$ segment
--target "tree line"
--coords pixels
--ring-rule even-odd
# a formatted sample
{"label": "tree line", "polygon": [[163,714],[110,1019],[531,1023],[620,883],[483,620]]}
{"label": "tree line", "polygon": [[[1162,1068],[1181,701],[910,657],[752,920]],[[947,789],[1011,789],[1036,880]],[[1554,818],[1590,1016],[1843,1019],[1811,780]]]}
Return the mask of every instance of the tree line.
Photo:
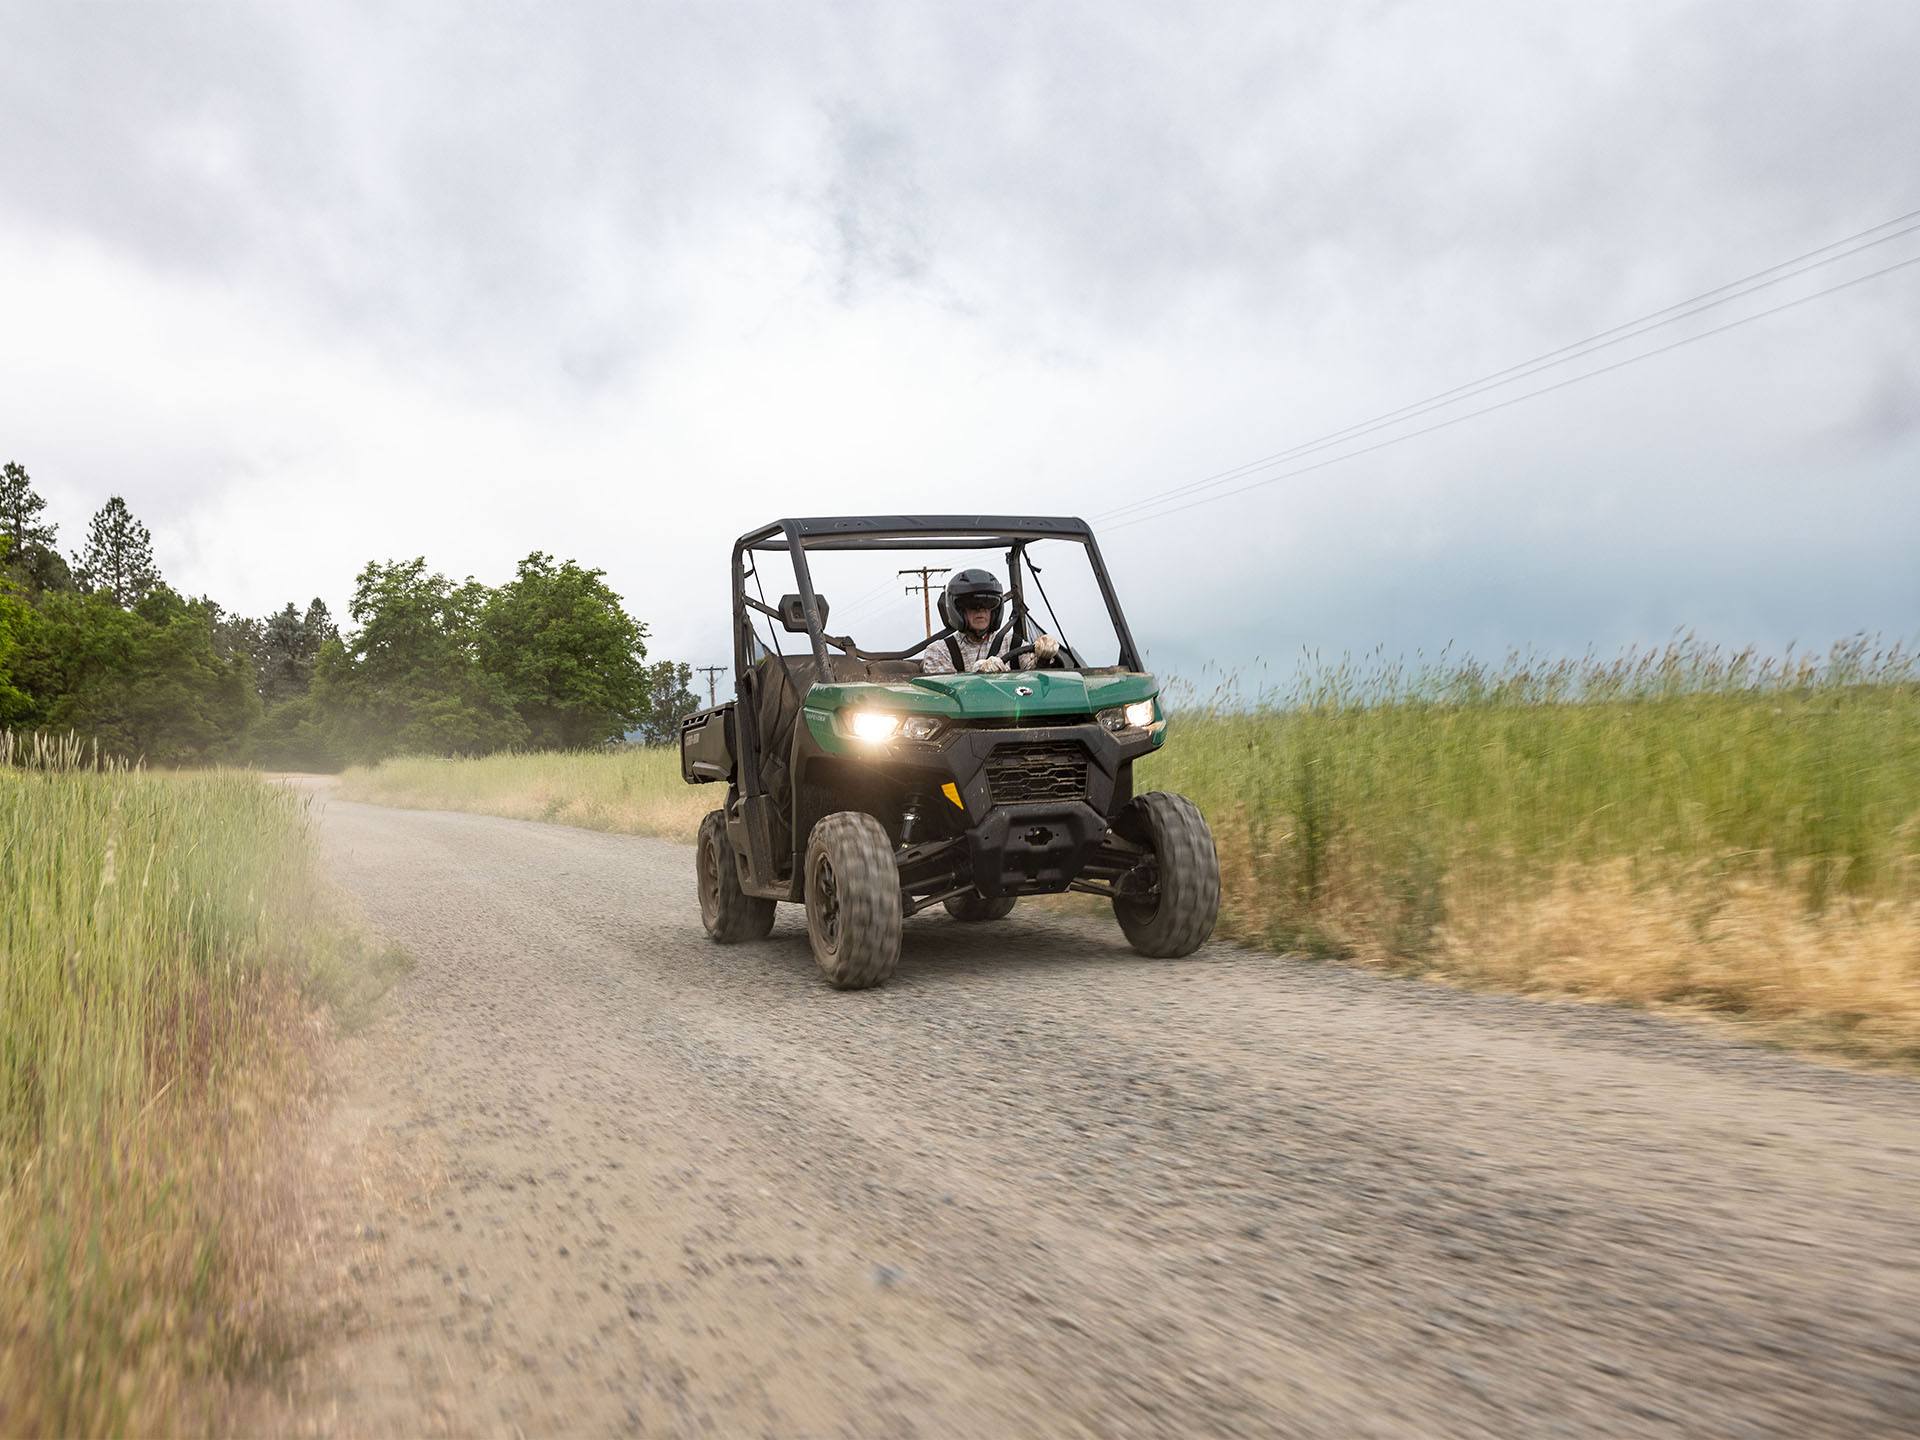
{"label": "tree line", "polygon": [[254,763],[277,768],[331,768],[397,753],[476,755],[504,749],[583,748],[631,738],[664,744],[696,704],[687,663],[646,661],[646,625],[629,615],[601,572],[535,550],[501,586],[451,580],[419,559],[367,563],[357,576],[343,629],[320,598],[257,618],[231,613],[208,597],[188,598],[167,585],[154,560],[150,533],[119,496],[110,497],[90,521],[84,543],[71,557],[63,554],[26,468],[11,462],[0,468],[0,727],[77,733],[113,753],[158,764]]}

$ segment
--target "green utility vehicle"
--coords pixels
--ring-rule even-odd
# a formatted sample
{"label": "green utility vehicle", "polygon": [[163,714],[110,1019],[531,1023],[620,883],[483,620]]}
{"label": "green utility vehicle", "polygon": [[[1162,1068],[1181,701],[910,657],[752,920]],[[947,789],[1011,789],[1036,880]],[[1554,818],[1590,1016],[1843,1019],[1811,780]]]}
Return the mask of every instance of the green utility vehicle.
{"label": "green utility vehicle", "polygon": [[[1156,681],[1143,668],[1092,533],[1081,519],[978,516],[785,519],[740,537],[732,551],[735,700],[688,716],[679,732],[686,781],[726,785],[725,803],[702,822],[696,860],[702,923],[716,943],[763,939],[772,929],[776,902],[804,903],[813,954],[828,982],[845,990],[882,984],[897,968],[903,918],[938,903],[962,923],[1002,919],[1021,896],[1073,890],[1107,896],[1133,949],[1155,958],[1191,955],[1214,929],[1221,885],[1210,829],[1190,800],[1162,792],[1134,794],[1133,764],[1167,739]],[[983,569],[964,569],[940,596],[940,628],[906,648],[874,651],[829,630],[830,604],[815,586],[809,556],[852,551],[841,561],[891,565],[902,550],[1004,560],[1007,586]],[[1042,585],[1037,555],[1065,599],[1062,555],[1081,568],[1082,617],[1113,645],[1113,663],[1069,643]],[[761,573],[789,566],[794,589],[769,602]],[[930,600],[936,566],[913,569]]]}

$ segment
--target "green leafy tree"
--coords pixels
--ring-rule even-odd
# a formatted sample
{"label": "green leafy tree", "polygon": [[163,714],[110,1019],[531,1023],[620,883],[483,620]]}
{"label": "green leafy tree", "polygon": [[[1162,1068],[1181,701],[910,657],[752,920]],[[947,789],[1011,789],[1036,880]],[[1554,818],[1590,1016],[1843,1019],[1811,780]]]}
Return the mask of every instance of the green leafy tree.
{"label": "green leafy tree", "polygon": [[188,601],[160,585],[130,610],[119,607],[107,591],[43,595],[18,641],[14,662],[16,684],[31,700],[22,722],[49,729],[74,731],[116,754],[160,764],[200,763],[233,757],[259,710],[248,659],[242,655],[222,655],[214,639],[219,608],[206,601]]}
{"label": "green leafy tree", "polygon": [[423,557],[411,561],[369,564],[359,573],[348,614],[358,628],[343,638],[323,642],[315,665],[312,688],[315,712],[333,747],[345,757],[372,760],[394,752],[476,755],[524,743],[528,732],[511,705],[504,686],[479,661],[478,622],[488,591],[471,579],[459,585],[428,571]]}
{"label": "green leafy tree", "polygon": [[150,531],[133,516],[122,497],[113,495],[90,522],[87,541],[80,557],[79,576],[84,588],[107,593],[122,609],[130,609],[160,585],[160,576],[153,559]]}
{"label": "green leafy tree", "polygon": [[70,569],[55,547],[57,527],[40,519],[46,501],[34,491],[27,470],[14,461],[0,467],[0,547],[6,550],[5,560],[0,562],[0,577],[9,578],[31,593],[72,588]]}
{"label": "green leafy tree", "polygon": [[626,738],[641,744],[664,745],[676,743],[680,724],[684,718],[701,708],[702,702],[692,687],[692,667],[684,662],[660,661],[646,668],[649,698],[649,713]]}
{"label": "green leafy tree", "polygon": [[203,597],[201,603],[209,607],[213,618],[215,647],[222,657],[242,656],[251,664],[258,646],[261,622],[251,618],[227,612],[209,598]]}
{"label": "green leafy tree", "polygon": [[[15,660],[24,633],[33,620],[33,614],[12,584],[0,574],[0,727],[28,717],[32,708],[31,697],[12,683]],[[4,561],[11,544],[10,538],[0,536],[0,563]]]}
{"label": "green leafy tree", "polygon": [[617,741],[648,715],[648,674],[644,663],[646,627],[627,614],[618,596],[604,582],[604,573],[536,551],[520,561],[515,578],[488,594],[479,614],[479,661],[498,682],[526,729],[529,744],[541,748],[581,748]]}
{"label": "green leafy tree", "polygon": [[337,769],[344,759],[336,732],[329,726],[327,710],[312,692],[323,650],[340,647],[338,630],[325,603],[317,597],[301,612],[291,603],[265,620],[248,622],[254,627],[252,654],[266,712],[251,736],[250,750],[257,762],[274,768],[328,770]]}

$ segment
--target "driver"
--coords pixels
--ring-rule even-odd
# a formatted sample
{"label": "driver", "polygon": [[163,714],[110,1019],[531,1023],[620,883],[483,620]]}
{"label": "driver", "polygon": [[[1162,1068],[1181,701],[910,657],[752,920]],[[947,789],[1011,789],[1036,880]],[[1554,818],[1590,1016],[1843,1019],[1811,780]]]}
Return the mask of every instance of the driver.
{"label": "driver", "polygon": [[[943,621],[955,632],[927,650],[922,663],[925,674],[976,673],[1004,673],[1010,668],[1002,654],[1011,646],[1010,634],[1000,634],[1006,596],[998,578],[984,569],[966,569],[952,576],[938,604]],[[1037,635],[1030,652],[1019,657],[1014,666],[1025,671],[1055,659],[1059,652],[1058,640],[1048,634]]]}

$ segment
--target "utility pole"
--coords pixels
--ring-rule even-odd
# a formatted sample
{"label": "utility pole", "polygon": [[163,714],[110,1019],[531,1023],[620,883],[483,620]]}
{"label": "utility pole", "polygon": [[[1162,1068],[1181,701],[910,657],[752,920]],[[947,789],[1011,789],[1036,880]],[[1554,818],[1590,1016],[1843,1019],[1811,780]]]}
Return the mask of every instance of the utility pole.
{"label": "utility pole", "polygon": [[731,667],[714,665],[694,668],[708,677],[710,707],[717,704],[716,685],[716,675],[725,671]]}
{"label": "utility pole", "polygon": [[923,599],[923,616],[925,624],[925,633],[930,637],[933,633],[931,618],[931,576],[935,574],[946,575],[951,567],[922,567],[904,568],[898,571],[900,576],[915,575],[920,577],[920,584],[906,586],[903,593],[907,594],[920,593]]}

